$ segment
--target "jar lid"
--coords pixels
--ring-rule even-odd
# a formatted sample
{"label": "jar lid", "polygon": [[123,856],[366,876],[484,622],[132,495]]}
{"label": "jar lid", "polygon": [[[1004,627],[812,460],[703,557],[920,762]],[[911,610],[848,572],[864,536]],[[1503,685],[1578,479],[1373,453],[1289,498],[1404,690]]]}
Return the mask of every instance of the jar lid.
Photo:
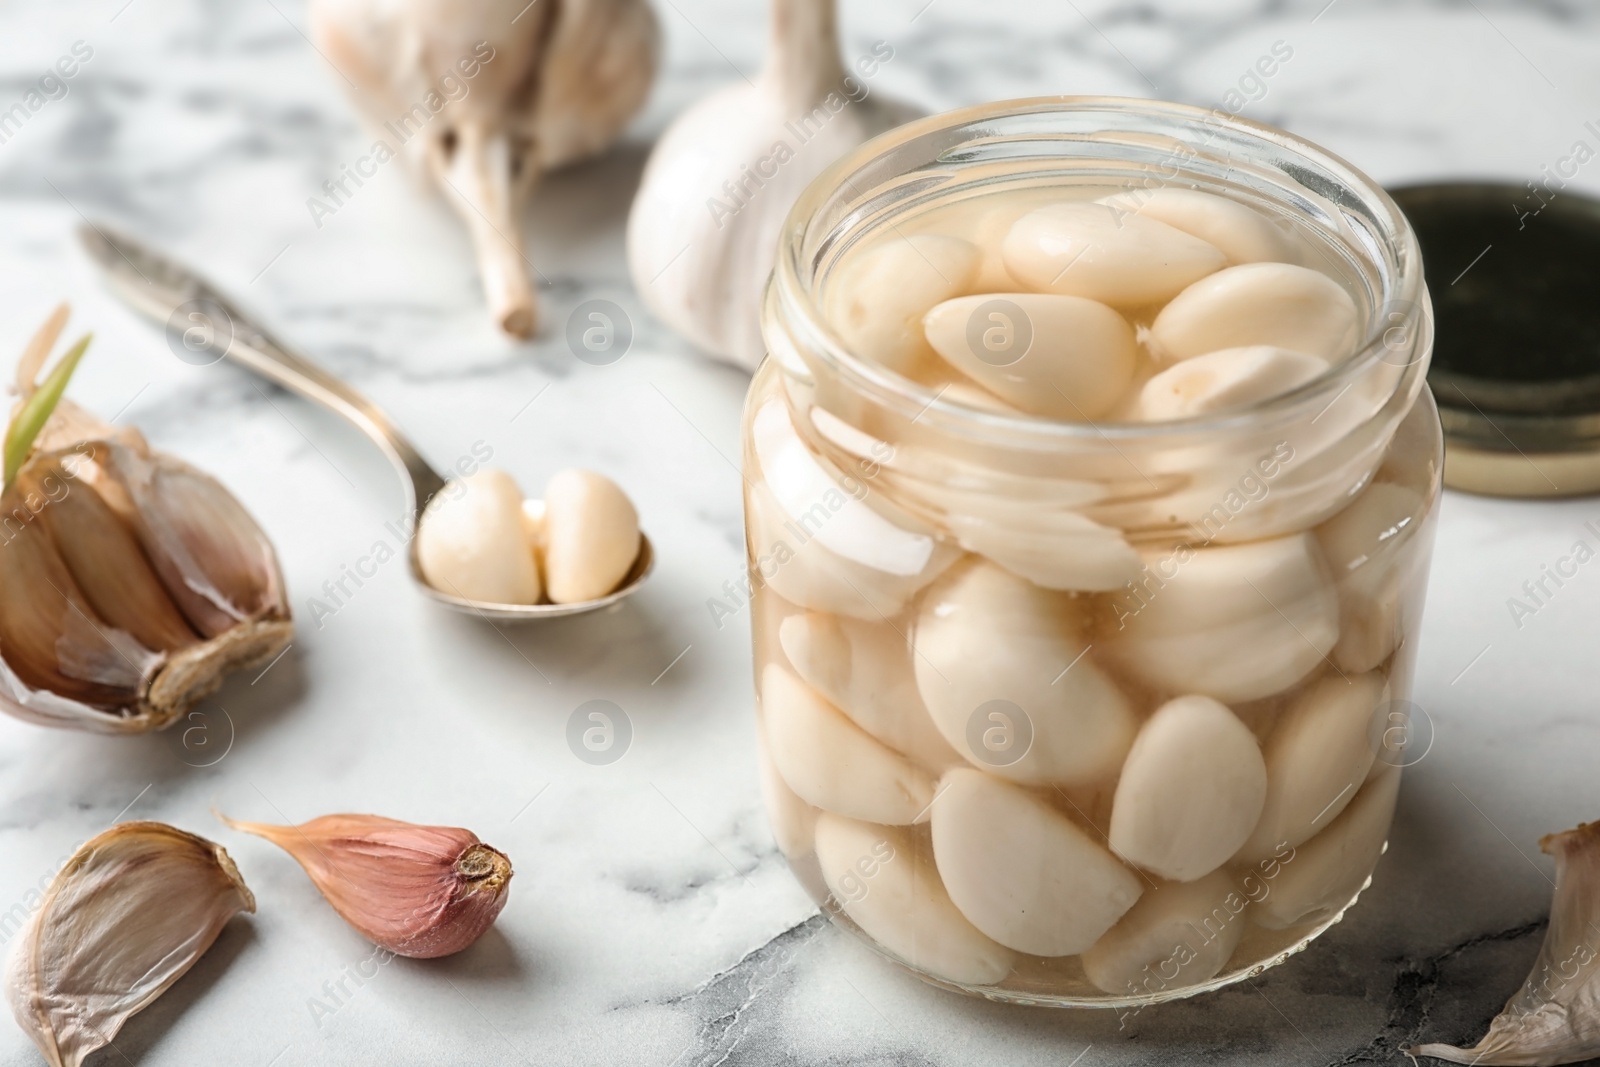
{"label": "jar lid", "polygon": [[1446,442],[1444,482],[1468,492],[1521,497],[1578,495],[1600,491],[1600,201],[1560,187],[1561,179],[1550,174],[1544,182],[1519,185],[1470,182],[1417,185],[1389,190],[1417,232],[1437,324],[1428,380],[1438,404]]}

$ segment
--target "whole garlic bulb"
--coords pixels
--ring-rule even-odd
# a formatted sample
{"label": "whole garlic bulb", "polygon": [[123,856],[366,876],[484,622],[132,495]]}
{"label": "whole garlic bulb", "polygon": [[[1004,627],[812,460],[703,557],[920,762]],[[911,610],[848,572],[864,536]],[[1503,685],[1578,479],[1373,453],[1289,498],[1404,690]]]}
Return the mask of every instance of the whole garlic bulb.
{"label": "whole garlic bulb", "polygon": [[[841,63],[834,0],[772,0],[769,57],[757,80],[724,88],[689,108],[662,136],[648,162],[628,219],[627,244],[630,273],[646,305],[675,331],[713,355],[752,369],[765,353],[759,329],[760,298],[775,257],[779,229],[800,192],[823,169],[853,147],[921,113],[907,105],[879,98]],[[894,54],[882,41],[855,66],[866,77]]]}
{"label": "whole garlic bulb", "polygon": [[[312,28],[317,45],[356,88],[357,103],[388,140],[419,104],[429,113],[429,98],[441,102],[437,113],[414,128],[399,149],[414,165],[430,174],[461,215],[471,233],[488,302],[499,326],[512,336],[530,337],[538,319],[518,210],[542,172],[598,154],[610,144],[645,100],[656,70],[660,28],[645,0],[570,0],[530,4],[523,0],[311,0]],[[465,85],[462,96],[449,91],[451,85]]]}

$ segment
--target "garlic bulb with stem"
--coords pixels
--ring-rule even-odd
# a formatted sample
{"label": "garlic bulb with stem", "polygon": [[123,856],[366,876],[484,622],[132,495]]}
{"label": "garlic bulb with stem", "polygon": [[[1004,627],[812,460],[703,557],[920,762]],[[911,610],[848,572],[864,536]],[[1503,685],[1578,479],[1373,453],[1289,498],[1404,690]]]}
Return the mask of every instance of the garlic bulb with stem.
{"label": "garlic bulb with stem", "polygon": [[60,396],[87,338],[38,384],[34,383],[67,318],[64,305],[45,323],[20,360],[16,389],[21,397],[6,437],[6,482],[0,506],[0,710],[40,724],[108,733],[141,732],[166,726],[215,689],[229,671],[269,662],[293,637],[286,592],[272,545],[239,503],[216,481],[181,461],[152,449],[136,430],[112,427]]}
{"label": "garlic bulb with stem", "polygon": [[534,4],[524,0],[310,0],[313,38],[355,91],[356,101],[387,143],[398,136],[400,153],[437,182],[470,230],[489,307],[501,329],[515,337],[529,337],[537,326],[537,311],[521,223],[521,208],[542,173],[598,154],[611,144],[643,103],[656,72],[660,28],[646,0],[566,0]]}
{"label": "garlic bulb with stem", "polygon": [[78,1067],[91,1052],[112,1043],[125,1021],[165,992],[207,951],[228,921],[239,912],[255,912],[255,900],[225,850],[208,840],[157,822],[130,822],[117,825],[84,844],[55,877],[29,924],[16,939],[7,967],[4,990],[15,1017],[52,1067]]}
{"label": "garlic bulb with stem", "polygon": [[1600,822],[1592,822],[1540,839],[1540,849],[1556,859],[1556,881],[1548,927],[1532,972],[1475,1046],[1466,1049],[1434,1042],[1405,1049],[1407,1055],[1489,1067],[1496,1065],[1555,1065],[1576,1063],[1600,1057]]}
{"label": "garlic bulb with stem", "polygon": [[467,948],[487,931],[505,905],[513,872],[509,858],[466,829],[419,825],[373,815],[349,814],[326,815],[294,827],[235,821],[218,813],[218,817],[232,829],[260,836],[285,850],[299,863],[336,912],[372,942],[396,954],[413,958],[436,958]]}
{"label": "garlic bulb with stem", "polygon": [[797,197],[816,175],[851,148],[920,114],[917,110],[870,93],[866,80],[894,52],[882,41],[848,73],[840,57],[835,0],[772,0],[767,63],[756,79],[724,88],[687,109],[663,134],[649,159],[628,219],[627,245],[630,273],[646,305],[675,331],[715,356],[753,369],[765,352],[759,329],[759,300],[775,258],[779,228]]}

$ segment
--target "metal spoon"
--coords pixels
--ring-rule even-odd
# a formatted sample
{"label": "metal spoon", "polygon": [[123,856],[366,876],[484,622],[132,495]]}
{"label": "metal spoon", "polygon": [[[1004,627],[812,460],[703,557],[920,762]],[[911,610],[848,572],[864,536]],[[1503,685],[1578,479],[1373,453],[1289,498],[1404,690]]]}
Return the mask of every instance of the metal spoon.
{"label": "metal spoon", "polygon": [[[446,480],[429,465],[384,412],[345,383],[277,341],[196,273],[127,237],[91,223],[79,228],[80,241],[106,274],[112,288],[127,304],[169,330],[182,328],[184,348],[195,353],[212,352],[344,417],[373,441],[400,472],[413,534],[429,500],[446,484]],[[583,613],[613,605],[634,592],[653,571],[653,545],[641,531],[639,555],[617,589],[603,597],[578,603],[525,605],[478,601],[440,591],[424,579],[416,553],[416,537],[411,537],[408,558],[411,576],[427,595],[445,607],[491,620],[528,621]]]}

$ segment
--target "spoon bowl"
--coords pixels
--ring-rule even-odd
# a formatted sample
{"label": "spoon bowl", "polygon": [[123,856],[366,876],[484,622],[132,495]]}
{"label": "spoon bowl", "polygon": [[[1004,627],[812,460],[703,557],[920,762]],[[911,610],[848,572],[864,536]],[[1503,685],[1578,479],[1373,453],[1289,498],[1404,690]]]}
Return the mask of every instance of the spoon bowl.
{"label": "spoon bowl", "polygon": [[605,596],[577,603],[524,605],[472,600],[441,591],[426,582],[417,559],[415,533],[429,500],[446,485],[446,479],[428,464],[387,414],[348,384],[276,340],[197,273],[134,240],[90,222],[79,228],[80,241],[105,273],[113,291],[130,306],[171,332],[181,330],[181,342],[191,353],[213,353],[343,417],[375,443],[400,473],[412,538],[408,550],[408,573],[430,599],[449,609],[490,621],[523,622],[569,616],[610,607],[635,592],[654,569],[653,545],[641,530],[638,554],[618,587]]}

